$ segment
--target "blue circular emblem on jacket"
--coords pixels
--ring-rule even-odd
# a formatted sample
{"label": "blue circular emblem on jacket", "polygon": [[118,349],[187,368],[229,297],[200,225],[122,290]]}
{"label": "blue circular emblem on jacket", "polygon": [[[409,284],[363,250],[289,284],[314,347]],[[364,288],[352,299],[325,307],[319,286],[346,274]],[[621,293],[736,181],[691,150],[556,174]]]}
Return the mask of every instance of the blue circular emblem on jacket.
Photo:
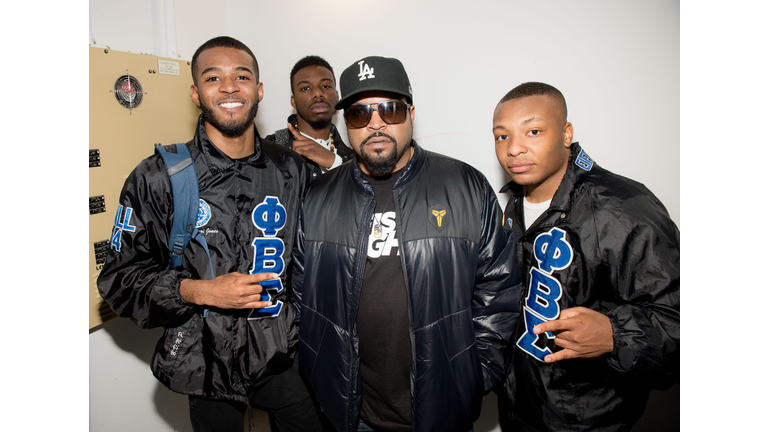
{"label": "blue circular emblem on jacket", "polygon": [[204,227],[209,221],[211,217],[211,211],[210,207],[203,199],[199,199],[198,217],[196,223],[196,228]]}

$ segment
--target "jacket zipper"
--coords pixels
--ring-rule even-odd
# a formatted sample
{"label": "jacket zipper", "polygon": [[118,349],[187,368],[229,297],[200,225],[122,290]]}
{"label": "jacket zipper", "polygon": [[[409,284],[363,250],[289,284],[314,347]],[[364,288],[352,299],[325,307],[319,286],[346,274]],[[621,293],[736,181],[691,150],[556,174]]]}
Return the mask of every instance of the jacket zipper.
{"label": "jacket zipper", "polygon": [[[411,390],[411,427],[414,431],[415,407],[415,384],[413,379],[415,370],[415,340],[413,332],[413,326],[412,307],[410,287],[408,281],[408,275],[406,274],[405,253],[400,240],[402,240],[402,230],[399,231],[398,248],[400,254],[401,266],[404,280],[404,284],[406,291],[406,298],[408,306],[409,328],[409,334],[411,345],[411,371],[409,374],[409,379]],[[401,215],[398,196],[393,188],[393,199],[395,207],[396,217],[396,221],[401,221]]]}
{"label": "jacket zipper", "polygon": [[[364,275],[368,235],[370,232],[373,214],[375,207],[375,197],[370,200],[363,219],[365,221],[365,226],[362,232],[359,244],[357,263],[355,269],[355,282],[353,287],[352,296],[358,290],[362,288],[362,280]],[[350,361],[349,369],[350,385],[350,399],[348,412],[350,432],[357,430],[357,425],[352,415],[353,409],[353,394],[357,373],[353,373],[355,361]],[[354,319],[351,313],[349,317],[350,329],[349,347],[350,353],[354,353],[353,334],[353,330],[356,326],[356,321],[357,309],[359,306],[359,299],[353,308]],[[359,364],[359,353],[355,358]]]}

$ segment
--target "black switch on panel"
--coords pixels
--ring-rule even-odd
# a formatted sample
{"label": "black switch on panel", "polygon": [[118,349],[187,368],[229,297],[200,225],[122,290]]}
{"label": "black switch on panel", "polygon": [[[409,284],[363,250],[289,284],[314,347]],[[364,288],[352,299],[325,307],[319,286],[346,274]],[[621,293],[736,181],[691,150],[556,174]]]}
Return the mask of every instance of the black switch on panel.
{"label": "black switch on panel", "polygon": [[102,240],[104,241],[94,242],[94,249],[96,264],[103,264],[106,262],[106,258],[109,247],[108,240]]}
{"label": "black switch on panel", "polygon": [[101,166],[100,155],[100,153],[98,149],[89,149],[89,168],[92,167],[97,167]]}
{"label": "black switch on panel", "polygon": [[106,211],[105,201],[104,199],[104,195],[89,197],[89,210],[91,215],[101,213]]}

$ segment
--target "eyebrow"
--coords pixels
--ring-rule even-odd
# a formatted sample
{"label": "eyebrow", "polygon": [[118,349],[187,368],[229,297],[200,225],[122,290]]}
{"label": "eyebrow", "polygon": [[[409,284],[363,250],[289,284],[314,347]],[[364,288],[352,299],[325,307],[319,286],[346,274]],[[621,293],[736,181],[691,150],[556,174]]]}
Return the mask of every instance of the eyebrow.
{"label": "eyebrow", "polygon": [[521,124],[527,124],[536,121],[541,121],[544,119],[542,118],[537,116],[533,116],[522,121]]}
{"label": "eyebrow", "polygon": [[[536,116],[534,116],[526,119],[521,122],[520,125],[525,125],[531,123],[535,121],[543,121],[544,119],[540,117]],[[506,127],[502,125],[498,125],[493,127],[493,130],[502,129],[506,130]]]}
{"label": "eyebrow", "polygon": [[[202,71],[201,76],[205,75],[206,73],[213,72],[220,72],[223,70],[219,67],[209,67],[211,68],[207,68]],[[253,71],[249,68],[244,66],[238,66],[233,68],[236,71],[246,71],[250,73],[252,75],[254,75]]]}
{"label": "eyebrow", "polygon": [[[299,81],[295,84],[298,85],[304,83],[310,83],[310,80],[300,80],[302,81]],[[333,82],[333,80],[329,78],[323,78],[319,81],[323,82],[328,81]]]}

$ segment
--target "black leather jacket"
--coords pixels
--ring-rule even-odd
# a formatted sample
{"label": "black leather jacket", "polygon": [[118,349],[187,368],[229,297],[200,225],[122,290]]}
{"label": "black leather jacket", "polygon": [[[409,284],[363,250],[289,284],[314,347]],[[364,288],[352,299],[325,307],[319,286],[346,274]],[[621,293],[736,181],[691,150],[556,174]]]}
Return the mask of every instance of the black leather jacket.
{"label": "black leather jacket", "polygon": [[[204,308],[185,302],[178,293],[181,279],[210,279],[211,273],[207,253],[194,239],[184,251],[182,268],[168,270],[170,254],[167,243],[173,220],[173,209],[170,182],[161,157],[154,155],[140,162],[125,182],[120,198],[123,211],[115,218],[121,227],[118,239],[114,241],[98,280],[99,293],[119,316],[129,318],[141,328],[165,327],[164,334],[158,343],[151,364],[152,373],[168,388],[178,393],[247,402],[246,393],[249,388],[288,368],[292,363],[298,337],[293,308],[288,300],[291,269],[291,249],[294,239],[299,205],[309,183],[309,170],[301,157],[295,152],[257,137],[254,154],[244,160],[231,160],[209,141],[201,118],[194,138],[188,143],[198,177],[200,199],[205,202],[196,223],[207,241],[213,266],[218,276],[235,271],[246,274],[273,259],[277,265],[264,271],[280,273],[283,291],[271,293],[276,300],[285,302],[278,317],[247,319],[251,310],[227,310],[211,308],[205,317]],[[267,225],[262,216],[267,213],[273,216],[266,221],[278,222]],[[283,218],[276,218],[281,206],[284,211]],[[270,247],[283,250],[270,255]],[[131,209],[129,217],[124,209]]]}
{"label": "black leather jacket", "polygon": [[[503,226],[502,215],[495,193],[480,172],[457,160],[424,150],[412,142],[415,152],[394,186],[394,200],[398,225],[399,250],[408,297],[412,347],[411,385],[413,431],[468,431],[480,414],[482,397],[503,375],[503,350],[519,314],[517,307],[520,284],[520,271],[515,255],[511,231]],[[375,201],[371,185],[362,178],[358,162],[352,162],[327,173],[312,184],[302,207],[294,255],[294,299],[301,321],[298,361],[330,420],[340,432],[356,430],[361,402],[361,382],[355,322]],[[446,211],[438,225],[432,210]]]}
{"label": "black leather jacket", "polygon": [[[547,210],[526,230],[523,224],[523,189],[511,181],[501,190],[512,194],[505,211],[505,225],[512,228],[518,241],[517,249],[523,268],[523,290],[520,307],[523,313],[512,338],[506,392],[513,405],[513,416],[538,430],[559,431],[595,430],[604,431],[628,430],[641,416],[651,388],[665,389],[679,380],[680,299],[679,288],[679,231],[660,201],[643,185],[600,167],[574,142],[566,173]],[[549,365],[536,358],[559,349],[548,337],[533,337],[529,330],[538,323],[555,318],[562,310],[577,306],[586,307],[607,315],[613,328],[614,352],[596,358],[563,360]]]}

